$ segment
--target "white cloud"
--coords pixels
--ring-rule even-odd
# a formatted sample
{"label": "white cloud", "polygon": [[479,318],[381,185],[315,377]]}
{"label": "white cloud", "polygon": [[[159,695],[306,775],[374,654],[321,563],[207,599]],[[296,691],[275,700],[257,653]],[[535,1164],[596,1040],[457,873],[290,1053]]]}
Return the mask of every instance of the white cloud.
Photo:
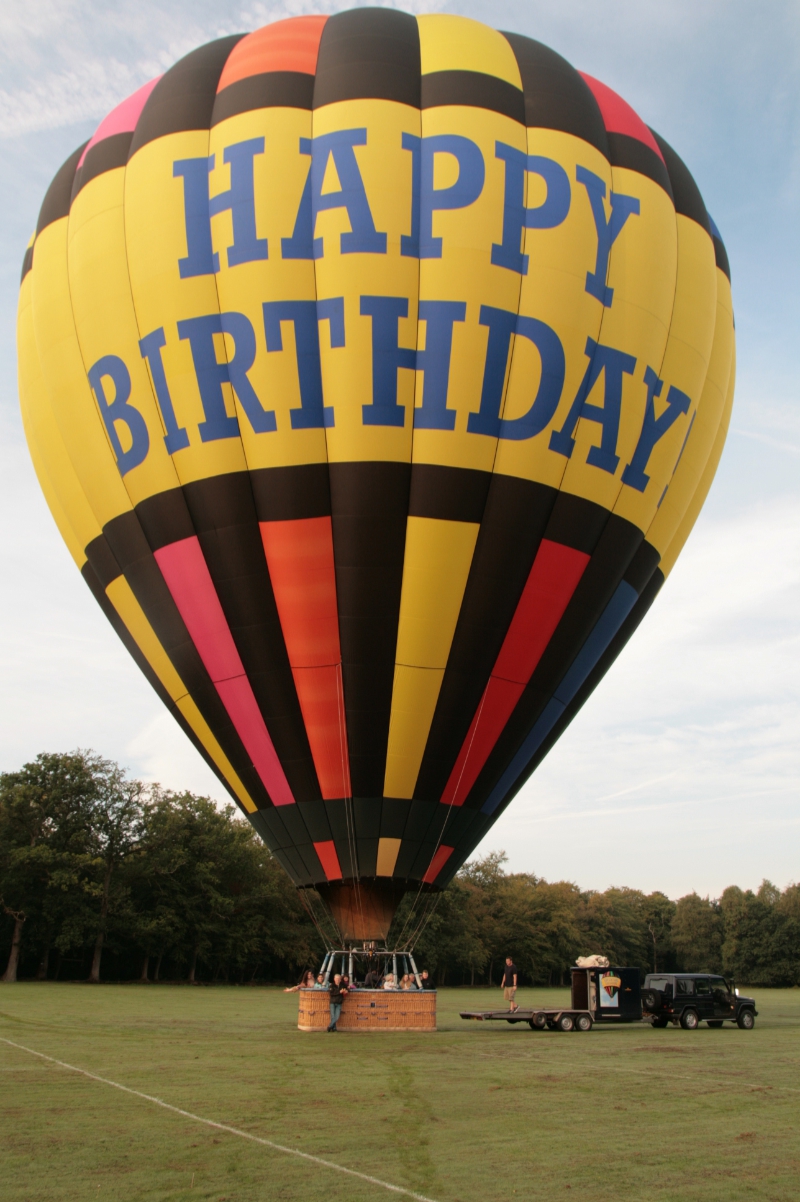
{"label": "white cloud", "polygon": [[187,790],[202,795],[208,795],[225,802],[231,801],[217,778],[166,710],[162,709],[140,727],[125,746],[125,760],[136,765],[136,776],[148,782],[156,782],[167,788],[177,791]]}

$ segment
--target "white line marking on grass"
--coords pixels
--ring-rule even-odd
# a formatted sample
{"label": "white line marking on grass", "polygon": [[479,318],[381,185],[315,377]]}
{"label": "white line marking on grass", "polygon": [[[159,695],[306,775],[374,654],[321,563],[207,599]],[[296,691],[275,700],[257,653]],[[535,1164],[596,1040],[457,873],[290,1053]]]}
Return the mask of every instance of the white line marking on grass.
{"label": "white line marking on grass", "polygon": [[195,1114],[168,1103],[163,1100],[62,1061],[0,1036],[3,1043],[33,1055],[69,1071],[76,1073],[147,1101],[176,1114],[214,1129],[234,1135],[287,1155],[299,1158],[362,1180],[370,1184],[413,1199],[417,1202],[434,1202],[430,1198],[407,1189],[303,1151],[285,1146],[228,1125]]}

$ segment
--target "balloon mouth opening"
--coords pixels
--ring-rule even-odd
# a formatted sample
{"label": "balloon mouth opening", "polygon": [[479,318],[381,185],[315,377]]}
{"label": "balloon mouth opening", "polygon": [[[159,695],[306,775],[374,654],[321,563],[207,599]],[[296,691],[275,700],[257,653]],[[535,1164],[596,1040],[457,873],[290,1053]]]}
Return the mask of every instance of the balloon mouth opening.
{"label": "balloon mouth opening", "polygon": [[330,882],[316,886],[317,890],[339,931],[343,946],[373,942],[385,942],[388,937],[390,926],[402,898],[410,887],[408,883],[387,879],[368,879]]}

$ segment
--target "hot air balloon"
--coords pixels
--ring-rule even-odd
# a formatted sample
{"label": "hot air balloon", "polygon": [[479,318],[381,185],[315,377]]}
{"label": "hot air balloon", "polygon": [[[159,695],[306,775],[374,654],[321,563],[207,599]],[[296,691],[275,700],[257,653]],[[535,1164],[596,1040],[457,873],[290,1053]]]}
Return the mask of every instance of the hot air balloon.
{"label": "hot air balloon", "polygon": [[54,176],[25,257],[18,317],[20,392],[27,439],[44,495],[87,584],[152,687],[299,888],[314,887],[330,908],[343,940],[382,939],[403,893],[434,894],[446,885],[565,729],[648,611],[696,520],[722,453],[734,391],[734,335],[727,253],[686,165],[619,95],[538,42],[460,17],[363,8],[334,15],[295,18],[199,47],[115,109]]}

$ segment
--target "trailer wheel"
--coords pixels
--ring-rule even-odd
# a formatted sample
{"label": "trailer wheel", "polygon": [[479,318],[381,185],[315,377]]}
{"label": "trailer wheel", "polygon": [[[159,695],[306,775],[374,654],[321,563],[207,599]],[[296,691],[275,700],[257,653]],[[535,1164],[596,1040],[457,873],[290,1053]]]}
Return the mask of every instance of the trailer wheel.
{"label": "trailer wheel", "polygon": [[699,1026],[699,1020],[697,1012],[693,1009],[686,1009],[682,1014],[680,1020],[680,1024],[683,1029],[690,1030],[696,1030]]}
{"label": "trailer wheel", "polygon": [[593,1025],[593,1020],[589,1014],[581,1014],[576,1017],[575,1026],[576,1030],[583,1032],[587,1032],[591,1030]]}
{"label": "trailer wheel", "polygon": [[547,1025],[547,1021],[544,1015],[540,1014],[535,1014],[529,1021],[529,1025],[532,1030],[538,1030],[540,1031],[545,1029]]}
{"label": "trailer wheel", "polygon": [[558,1019],[557,1026],[560,1031],[567,1032],[573,1030],[575,1023],[572,1015],[564,1014]]}

